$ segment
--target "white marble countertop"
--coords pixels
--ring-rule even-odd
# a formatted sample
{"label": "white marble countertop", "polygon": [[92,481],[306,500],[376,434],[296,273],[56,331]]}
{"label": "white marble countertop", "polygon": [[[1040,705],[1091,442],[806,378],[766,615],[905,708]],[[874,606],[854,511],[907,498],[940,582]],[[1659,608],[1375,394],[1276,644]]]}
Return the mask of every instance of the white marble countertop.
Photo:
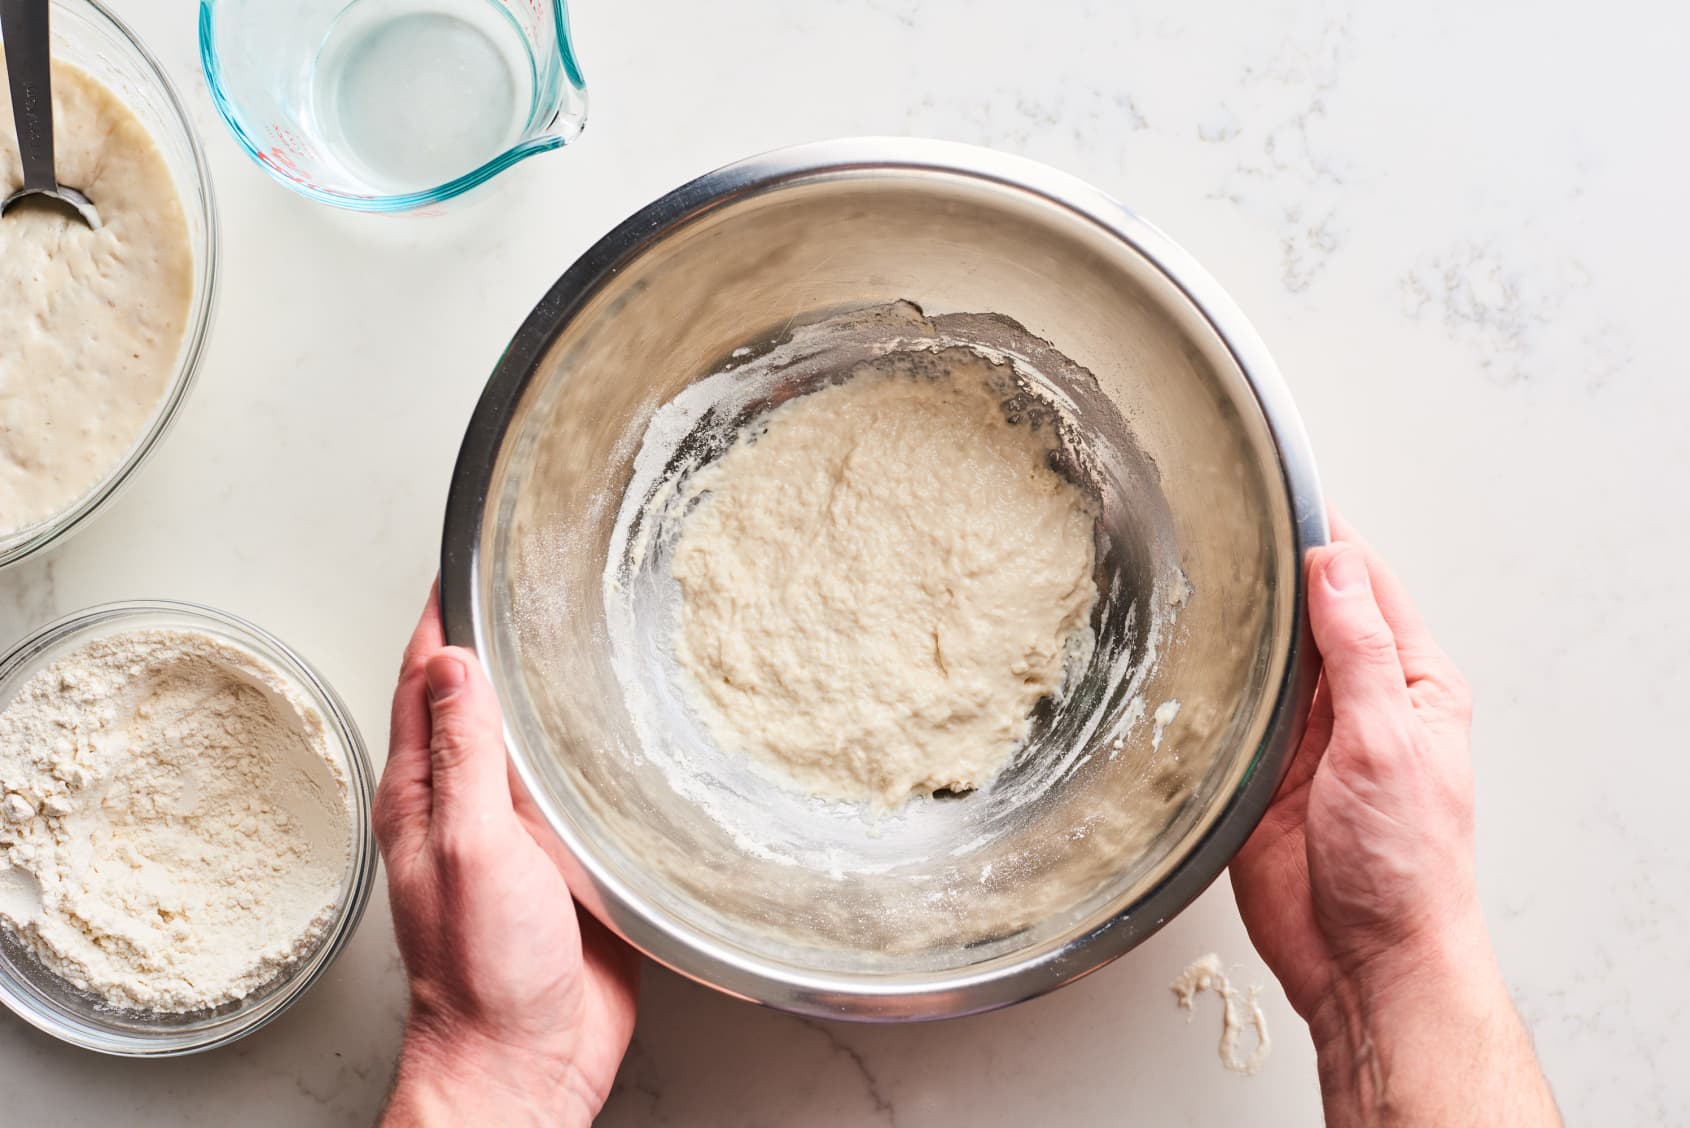
{"label": "white marble countertop", "polygon": [[[1690,982],[1683,976],[1690,870],[1681,821],[1690,779],[1681,719],[1690,672],[1690,519],[1690,381],[1675,332],[1686,307],[1683,107],[1690,103],[1686,10],[1626,0],[1603,5],[1472,3],[1010,0],[581,0],[573,14],[595,107],[582,142],[507,172],[487,205],[440,220],[402,222],[343,215],[290,195],[249,164],[215,118],[197,61],[192,8],[179,0],[111,0],[175,75],[201,128],[221,194],[225,247],[222,306],[200,384],[166,443],[114,509],[54,554],[0,574],[0,646],[60,612],[137,595],[192,598],[256,619],[302,649],[342,691],[379,756],[395,663],[433,572],[445,488],[467,414],[504,342],[544,289],[589,243],[637,206],[706,168],[778,144],[852,133],[911,133],[984,143],[1046,160],[1109,189],[1186,245],[1239,299],[1277,355],[1305,415],[1332,496],[1395,562],[1478,690],[1479,871],[1502,962],[1572,1123],[1690,1123]],[[1264,995],[1277,1047],[1256,1079],[1221,1070],[1213,1003],[1188,1027],[1167,985],[1190,958],[1215,949],[1246,983],[1272,983],[1248,944],[1223,881],[1155,938],[1111,967],[1049,998],[982,1018],[910,1028],[853,1028],[763,1013],[655,971],[648,976],[640,1027],[604,1124],[1310,1124],[1319,1118],[1312,1049],[1276,987]],[[0,1012],[0,1102],[8,1125],[367,1125],[383,1099],[405,1000],[381,893],[354,944],[319,989],[275,1025],[232,1047],[188,1060],[113,1061],[62,1046]]]}

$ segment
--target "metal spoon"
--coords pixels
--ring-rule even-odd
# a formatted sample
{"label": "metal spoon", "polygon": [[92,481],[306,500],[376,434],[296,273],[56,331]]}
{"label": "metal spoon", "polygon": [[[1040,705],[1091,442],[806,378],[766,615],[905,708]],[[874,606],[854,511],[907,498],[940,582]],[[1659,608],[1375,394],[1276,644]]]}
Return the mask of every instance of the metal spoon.
{"label": "metal spoon", "polygon": [[3,41],[15,125],[24,176],[23,186],[0,202],[0,217],[25,197],[42,197],[75,214],[92,229],[98,229],[102,222],[92,202],[81,191],[59,185],[55,171],[52,110],[49,0],[0,0],[0,35]]}

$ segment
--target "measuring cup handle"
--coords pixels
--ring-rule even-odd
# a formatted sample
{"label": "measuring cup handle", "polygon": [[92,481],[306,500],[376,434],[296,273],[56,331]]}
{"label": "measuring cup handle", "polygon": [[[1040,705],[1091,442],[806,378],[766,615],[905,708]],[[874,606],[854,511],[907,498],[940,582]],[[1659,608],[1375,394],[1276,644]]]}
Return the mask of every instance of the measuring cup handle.
{"label": "measuring cup handle", "polygon": [[23,190],[33,192],[58,192],[54,158],[53,111],[51,89],[50,0],[0,0],[0,28],[4,34],[5,55],[14,119],[24,177]]}

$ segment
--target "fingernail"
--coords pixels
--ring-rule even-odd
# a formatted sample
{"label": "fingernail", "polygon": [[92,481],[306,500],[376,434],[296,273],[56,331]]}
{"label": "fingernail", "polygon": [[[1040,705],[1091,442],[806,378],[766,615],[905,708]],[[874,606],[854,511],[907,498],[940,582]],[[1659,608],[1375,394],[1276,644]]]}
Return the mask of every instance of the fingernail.
{"label": "fingernail", "polygon": [[1341,547],[1329,557],[1324,572],[1325,582],[1335,591],[1341,593],[1366,590],[1370,583],[1366,564],[1361,552],[1353,548]]}
{"label": "fingernail", "polygon": [[450,696],[463,686],[467,677],[467,672],[462,662],[454,656],[442,653],[431,656],[425,667],[425,677],[431,703],[438,702]]}

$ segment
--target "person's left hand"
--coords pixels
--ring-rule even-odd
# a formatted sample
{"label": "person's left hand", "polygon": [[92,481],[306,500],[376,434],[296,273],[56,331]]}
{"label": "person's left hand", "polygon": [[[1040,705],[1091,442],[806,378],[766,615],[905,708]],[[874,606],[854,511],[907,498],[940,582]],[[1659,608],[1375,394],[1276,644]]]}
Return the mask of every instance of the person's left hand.
{"label": "person's left hand", "polygon": [[474,653],[444,645],[436,597],[433,593],[407,650],[393,704],[390,753],[375,800],[375,827],[386,863],[396,938],[410,981],[411,1005],[398,1074],[384,1124],[523,1123],[588,1124],[604,1104],[633,1030],[639,957],[594,920],[578,912],[552,852],[562,849],[507,764],[498,701]]}

